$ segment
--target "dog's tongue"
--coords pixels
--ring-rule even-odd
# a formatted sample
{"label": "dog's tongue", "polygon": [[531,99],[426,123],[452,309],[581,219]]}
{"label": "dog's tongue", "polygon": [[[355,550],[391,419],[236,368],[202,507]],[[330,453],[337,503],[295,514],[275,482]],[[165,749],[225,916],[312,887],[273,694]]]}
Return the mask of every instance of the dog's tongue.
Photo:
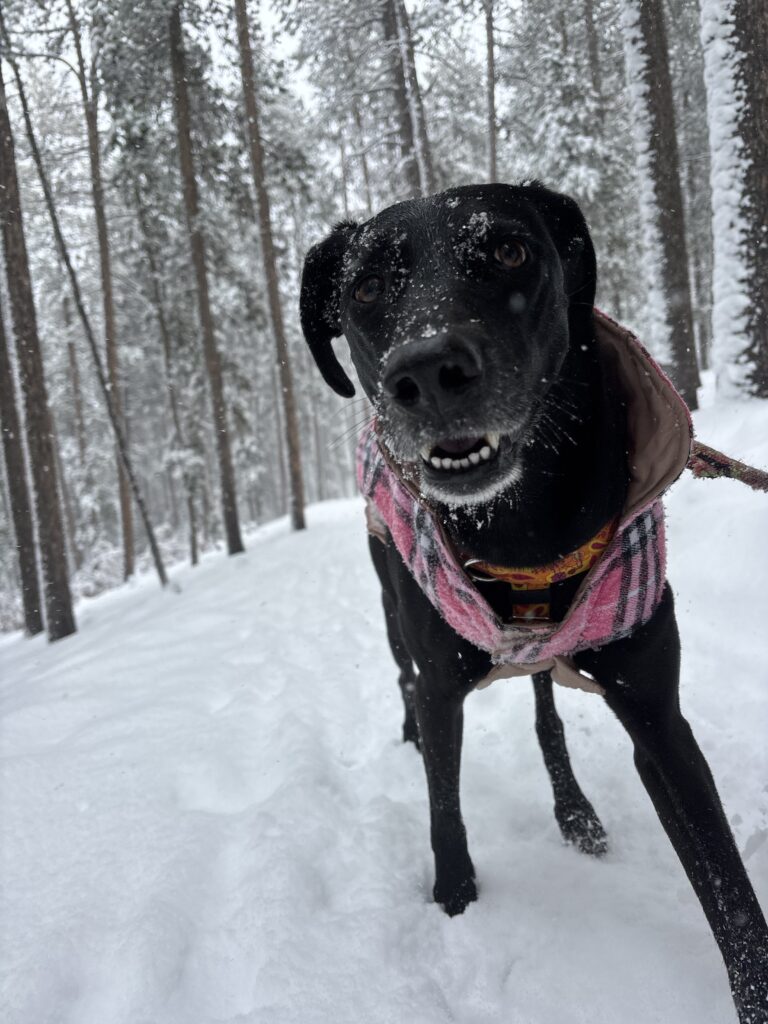
{"label": "dog's tongue", "polygon": [[460,438],[442,439],[438,442],[438,447],[448,455],[460,455],[472,449],[482,438],[478,437],[458,437]]}

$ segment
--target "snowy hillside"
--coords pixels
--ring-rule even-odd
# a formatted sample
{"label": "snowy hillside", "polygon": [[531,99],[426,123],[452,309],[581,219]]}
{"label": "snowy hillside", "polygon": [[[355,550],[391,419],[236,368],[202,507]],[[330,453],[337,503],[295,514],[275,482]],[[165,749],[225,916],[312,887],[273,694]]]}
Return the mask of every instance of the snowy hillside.
{"label": "snowy hillside", "polygon": [[[526,679],[499,683],[468,700],[463,781],[464,808],[481,900],[452,921],[430,902],[432,871],[425,786],[419,756],[399,741],[401,709],[364,535],[360,502],[316,505],[306,534],[291,535],[281,522],[250,537],[246,556],[210,556],[198,570],[176,570],[177,592],[161,593],[150,577],[79,606],[80,633],[56,645],[14,636],[0,641],[2,734],[1,995],[4,1024],[545,1024],[724,1024],[735,1019],[722,963],[701,912],[633,770],[629,742],[598,697],[557,690],[577,776],[610,833],[612,852],[597,863],[561,845],[534,730],[531,686]],[[695,481],[686,475],[669,499],[670,572],[683,635],[683,705],[711,765],[762,905],[768,908],[768,671],[766,644],[768,498],[731,481]],[[696,423],[701,440],[768,466],[768,406],[742,403],[701,412]]]}

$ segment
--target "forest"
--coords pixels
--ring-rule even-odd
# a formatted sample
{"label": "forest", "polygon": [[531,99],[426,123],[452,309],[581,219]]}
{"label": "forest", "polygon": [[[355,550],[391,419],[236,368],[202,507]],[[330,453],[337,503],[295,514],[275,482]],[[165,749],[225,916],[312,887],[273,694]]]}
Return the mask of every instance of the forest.
{"label": "forest", "polygon": [[537,179],[578,199],[591,228],[598,257],[600,308],[636,331],[694,409],[702,391],[746,402],[768,393],[768,11],[762,0],[261,0],[0,0],[0,218],[3,246],[0,280],[0,628],[63,638],[77,629],[73,605],[149,569],[165,584],[169,566],[213,550],[241,552],[251,528],[286,514],[302,530],[306,504],[354,494],[353,456],[357,431],[370,414],[363,399],[345,403],[327,390],[305,350],[298,321],[299,282],[305,253],[336,221],[365,218],[393,202],[469,182]]}

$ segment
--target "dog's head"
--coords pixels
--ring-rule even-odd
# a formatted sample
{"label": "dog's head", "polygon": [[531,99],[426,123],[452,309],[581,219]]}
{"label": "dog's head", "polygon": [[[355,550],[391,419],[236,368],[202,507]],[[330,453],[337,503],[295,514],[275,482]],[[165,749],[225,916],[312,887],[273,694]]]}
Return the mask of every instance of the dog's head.
{"label": "dog's head", "polygon": [[573,200],[535,184],[516,186],[493,184],[455,188],[431,197],[398,203],[361,225],[342,223],[307,255],[301,288],[301,321],[307,342],[327,383],[342,396],[352,396],[355,389],[334,354],[330,339],[345,334],[361,385],[374,406],[384,442],[398,462],[418,466],[421,490],[440,501],[462,505],[486,500],[514,482],[521,473],[523,453],[544,402],[573,347],[588,344],[596,275],[594,251],[584,218]]}

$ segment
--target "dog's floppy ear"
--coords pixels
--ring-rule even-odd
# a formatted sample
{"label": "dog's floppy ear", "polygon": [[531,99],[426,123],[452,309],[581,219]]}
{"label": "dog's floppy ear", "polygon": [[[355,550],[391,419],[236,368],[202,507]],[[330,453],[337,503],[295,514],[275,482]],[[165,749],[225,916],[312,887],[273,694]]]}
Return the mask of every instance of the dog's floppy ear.
{"label": "dog's floppy ear", "polygon": [[535,207],[545,221],[560,256],[565,273],[566,292],[571,304],[584,304],[590,311],[594,303],[596,287],[596,260],[592,240],[584,217],[577,203],[566,195],[549,190],[537,181],[525,188],[525,196]]}
{"label": "dog's floppy ear", "polygon": [[339,279],[343,261],[349,239],[356,225],[350,221],[338,224],[330,236],[310,249],[306,257],[302,275],[300,301],[300,316],[303,333],[317,365],[327,383],[342,397],[352,397],[355,393],[354,386],[340,364],[332,348],[331,339],[341,335],[340,314]]}

